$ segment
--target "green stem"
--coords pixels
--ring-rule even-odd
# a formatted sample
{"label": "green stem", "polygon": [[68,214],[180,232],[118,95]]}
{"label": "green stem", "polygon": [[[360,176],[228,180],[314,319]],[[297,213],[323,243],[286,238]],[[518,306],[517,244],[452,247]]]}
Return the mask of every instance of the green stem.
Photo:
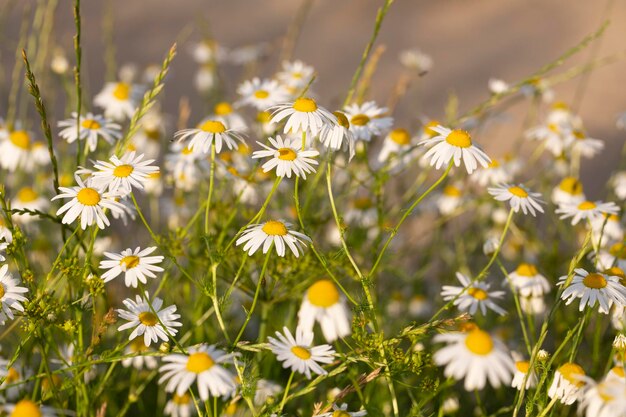
{"label": "green stem", "polygon": [[252,304],[246,316],[246,318],[236,338],[233,343],[235,347],[243,335],[243,333],[249,322],[256,306],[260,292],[261,287],[264,280],[265,273],[267,268],[272,251],[273,243],[272,246],[269,248],[264,261],[261,272],[259,276]]}
{"label": "green stem", "polygon": [[209,217],[211,201],[212,196],[214,187],[215,165],[215,158],[216,152],[215,147],[215,143],[214,139],[211,145],[210,167],[210,171],[209,190],[206,202],[205,213],[205,217],[204,232],[208,237],[209,231]]}
{"label": "green stem", "polygon": [[281,413],[284,408],[288,395],[293,379],[295,373],[296,372],[292,371],[289,377],[279,408],[279,414]]}

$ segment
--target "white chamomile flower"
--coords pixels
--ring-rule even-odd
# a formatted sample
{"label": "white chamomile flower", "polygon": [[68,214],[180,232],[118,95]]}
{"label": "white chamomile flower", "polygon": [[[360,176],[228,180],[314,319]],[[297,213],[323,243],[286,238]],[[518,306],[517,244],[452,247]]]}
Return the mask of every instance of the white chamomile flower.
{"label": "white chamomile flower", "polygon": [[445,366],[444,375],[459,380],[464,379],[464,387],[467,391],[480,390],[484,388],[487,380],[492,387],[497,388],[503,384],[508,385],[511,381],[511,376],[515,370],[515,365],[504,344],[499,340],[493,337],[488,332],[475,328],[466,332],[460,332],[441,334],[434,337],[434,342],[444,342],[448,345],[440,349],[433,356],[435,363],[440,366]]}
{"label": "white chamomile flower", "polygon": [[241,97],[237,104],[244,105],[249,105],[255,107],[258,111],[263,111],[277,104],[288,100],[289,94],[285,87],[281,85],[275,80],[261,80],[258,78],[252,78],[254,79],[245,81],[237,88],[237,92]]}
{"label": "white chamomile flower", "polygon": [[293,254],[297,257],[299,257],[301,249],[306,246],[306,242],[311,242],[311,239],[302,233],[290,230],[291,224],[280,220],[269,220],[261,224],[255,224],[248,226],[237,240],[235,245],[238,246],[245,243],[243,250],[251,256],[262,246],[262,250],[265,255],[273,244],[279,257],[285,257],[285,246],[289,247]]}
{"label": "white chamomile flower", "polygon": [[506,311],[497,305],[493,300],[502,298],[505,294],[504,291],[489,291],[490,285],[484,282],[477,282],[472,283],[470,279],[457,271],[456,276],[463,287],[444,285],[441,294],[445,301],[455,300],[452,303],[460,309],[458,310],[470,312],[468,313],[474,316],[479,308],[484,316],[487,312],[488,308],[501,315],[505,315]]}
{"label": "white chamomile flower", "polygon": [[[46,211],[49,205],[49,200],[38,193],[30,186],[20,188],[11,202],[11,209],[23,209],[37,211]],[[20,223],[25,224],[30,223],[37,218],[27,214],[13,214],[13,220]]]}
{"label": "white chamomile flower", "polygon": [[410,161],[412,156],[410,152],[412,148],[411,135],[408,130],[401,128],[397,128],[390,131],[386,136],[381,149],[379,152],[377,159],[379,163],[383,163],[389,160],[391,160],[392,167],[407,165]]}
{"label": "white chamomile flower", "polygon": [[33,145],[30,133],[24,130],[15,130],[8,133],[6,139],[0,140],[0,167],[6,169],[10,172],[14,172],[19,168],[29,171],[31,171],[34,165],[31,159],[32,149]]}
{"label": "white chamomile flower", "polygon": [[196,382],[201,400],[207,401],[209,396],[218,397],[227,397],[233,394],[237,387],[234,375],[221,365],[231,362],[235,354],[228,354],[212,345],[203,344],[198,346],[187,348],[187,354],[171,354],[162,358],[164,363],[159,370],[162,374],[159,380],[159,384],[167,382],[165,388],[166,392],[174,392],[181,397],[186,393],[194,382]]}
{"label": "white chamomile flower", "polygon": [[490,78],[488,81],[488,87],[489,91],[493,94],[502,94],[508,91],[510,87],[508,83],[503,80],[495,78]]}
{"label": "white chamomile flower", "polygon": [[350,130],[354,133],[355,140],[360,141],[370,142],[372,137],[384,135],[393,126],[393,117],[385,116],[389,110],[385,107],[378,107],[374,101],[369,101],[362,104],[352,104],[345,107],[344,112],[350,123]]}
{"label": "white chamomile flower", "polygon": [[344,403],[340,406],[334,403],[333,403],[332,407],[333,411],[325,413],[319,414],[314,417],[361,417],[367,415],[367,411],[363,410],[352,412],[348,411],[348,404]]}
{"label": "white chamomile flower", "polygon": [[210,118],[221,122],[226,126],[230,126],[233,130],[240,132],[248,132],[248,126],[244,118],[238,113],[234,110],[231,104],[225,101],[217,103],[214,107],[214,114]]}
{"label": "white chamomile flower", "polygon": [[618,199],[622,200],[626,200],[626,171],[619,171],[610,179],[610,183],[613,188],[616,195]]}
{"label": "white chamomile flower", "polygon": [[350,316],[350,311],[345,298],[338,290],[336,285],[332,281],[325,279],[321,279],[310,286],[305,293],[298,315],[298,327],[308,331],[312,331],[316,321],[320,323],[323,335],[327,342],[332,342],[339,338],[343,338],[351,333]]}
{"label": "white chamomile flower", "polygon": [[318,151],[311,149],[301,150],[301,140],[297,138],[290,138],[288,137],[284,139],[277,135],[275,139],[270,137],[269,140],[273,148],[266,145],[260,142],[256,142],[266,150],[254,151],[251,157],[254,159],[271,157],[271,159],[263,164],[262,168],[264,172],[268,172],[275,168],[277,177],[284,177],[291,178],[292,173],[299,177],[306,179],[306,174],[315,172],[313,165],[318,165],[318,162],[312,158],[319,155]]}
{"label": "white chamomile flower", "polygon": [[556,398],[562,403],[568,405],[572,404],[578,399],[581,393],[581,389],[585,384],[584,379],[585,373],[582,367],[574,363],[569,362],[560,366],[555,373],[554,378],[548,392],[548,396],[553,399]]}
{"label": "white chamomile flower", "polygon": [[313,77],[315,71],[313,67],[306,64],[299,60],[291,62],[285,60],[282,64],[282,70],[276,74],[276,78],[283,84],[291,88],[298,89],[306,87]]}
{"label": "white chamomile flower", "polygon": [[5,252],[9,244],[9,243],[1,241],[0,242],[0,261],[5,261],[6,259],[5,255],[4,257],[4,252]]}
{"label": "white chamomile flower", "polygon": [[537,126],[528,130],[525,135],[527,139],[542,141],[546,149],[548,149],[555,156],[559,156],[564,152],[567,142],[564,136],[568,133],[568,128],[556,123],[547,123],[549,124]]}
{"label": "white chamomile flower", "polygon": [[71,118],[58,122],[58,127],[62,128],[58,134],[69,143],[73,143],[77,140],[86,140],[86,146],[91,152],[95,151],[97,147],[98,139],[101,138],[111,145],[122,136],[121,126],[107,119],[100,115],[95,115],[89,112],[84,116],[77,117],[77,113],[73,112]]}
{"label": "white chamomile flower", "polygon": [[164,256],[147,256],[156,250],[156,247],[149,247],[142,250],[138,246],[134,251],[130,248],[126,249],[120,253],[116,253],[104,252],[104,255],[109,259],[101,261],[99,267],[102,269],[109,269],[101,277],[105,283],[110,281],[122,273],[124,273],[125,281],[125,286],[136,288],[139,282],[147,284],[147,277],[156,278],[155,272],[160,272],[164,269],[156,265],[163,261]]}
{"label": "white chamomile flower", "polygon": [[[612,241],[622,241],[624,237],[624,230],[618,215],[614,214],[606,214],[590,222],[592,228],[594,241],[598,242],[598,246],[605,246]],[[618,249],[616,246],[614,249]],[[611,252],[610,248],[608,252]]]}
{"label": "white chamomile flower", "polygon": [[28,301],[24,294],[28,292],[27,288],[19,286],[20,280],[12,277],[11,273],[8,272],[8,265],[3,265],[0,269],[0,300],[2,311],[0,311],[0,325],[4,325],[7,319],[14,319],[13,310],[24,312],[24,308],[20,302]]}
{"label": "white chamomile flower", "polygon": [[596,201],[594,202],[586,200],[578,204],[562,204],[557,208],[556,213],[561,214],[560,219],[572,218],[571,224],[574,225],[578,224],[582,220],[594,221],[602,217],[603,214],[616,214],[619,212],[619,208],[614,202],[606,202]]}
{"label": "white chamomile flower", "polygon": [[189,417],[196,414],[197,412],[192,399],[188,392],[181,395],[174,393],[171,399],[167,402],[163,411],[163,414],[173,417]]}
{"label": "white chamomile flower", "polygon": [[450,215],[462,204],[463,198],[463,193],[459,187],[451,184],[444,186],[440,196],[439,195],[435,203],[439,212],[443,215]]}
{"label": "white chamomile flower", "polygon": [[450,130],[440,125],[430,128],[439,134],[436,136],[419,142],[418,145],[426,145],[431,147],[424,155],[425,160],[430,158],[430,165],[438,169],[447,164],[452,160],[457,168],[461,163],[462,158],[466,169],[470,175],[477,168],[479,164],[484,167],[488,166],[491,160],[485,153],[473,144],[469,133],[460,129]]}
{"label": "white chamomile flower", "polygon": [[332,113],[337,119],[337,124],[325,124],[322,128],[318,137],[320,142],[327,148],[334,150],[345,149],[349,149],[349,161],[355,156],[355,140],[354,135],[350,129],[350,124],[345,114],[339,111],[336,111]]}
{"label": "white chamomile flower", "polygon": [[125,356],[130,355],[135,355],[137,356],[127,357],[122,360],[122,366],[127,367],[133,366],[132,367],[138,370],[145,368],[150,369],[155,369],[158,365],[156,356],[153,356],[144,354],[150,351],[149,347],[145,345],[143,337],[138,336],[132,340],[125,349]]}
{"label": "white chamomile flower", "polygon": [[515,370],[511,384],[512,387],[521,390],[524,385],[524,380],[526,380],[525,389],[527,390],[533,387],[537,384],[538,380],[536,372],[530,368],[530,364],[529,361],[520,360],[515,362]]}
{"label": "white chamomile flower", "polygon": [[314,99],[307,97],[301,97],[292,102],[276,105],[271,108],[272,114],[271,123],[278,123],[285,119],[286,121],[283,131],[286,134],[290,133],[296,135],[306,133],[316,137],[324,125],[328,124],[337,125],[337,118],[325,108],[318,106]]}
{"label": "white chamomile flower", "polygon": [[520,263],[516,269],[516,270],[508,274],[512,287],[523,297],[538,297],[550,292],[551,287],[546,277],[539,273],[534,265],[529,263]]}
{"label": "white chamomile flower", "polygon": [[553,202],[558,205],[567,204],[575,204],[577,205],[585,201],[586,197],[583,191],[583,186],[579,179],[569,176],[564,178],[561,181],[558,186],[553,189],[551,197]]}
{"label": "white chamomile flower", "polygon": [[622,242],[616,242],[608,247],[608,250],[601,250],[598,254],[598,262],[602,268],[608,269],[614,266],[622,270],[626,270],[626,244]]}
{"label": "white chamomile flower", "polygon": [[409,49],[401,52],[399,56],[399,59],[402,65],[408,69],[416,71],[420,75],[427,73],[431,69],[433,65],[433,61],[431,57],[418,49]]}
{"label": "white chamomile flower", "polygon": [[270,337],[268,338],[271,351],[277,356],[277,360],[283,362],[283,368],[290,368],[294,372],[298,372],[305,375],[309,380],[312,372],[319,375],[326,375],[327,371],[320,366],[320,363],[327,364],[332,362],[335,352],[331,346],[326,344],[317,346],[312,346],[314,333],[297,327],[295,339],[287,327],[283,327],[283,333],[276,332],[277,339]]}
{"label": "white chamomile flower", "polygon": [[521,184],[517,185],[504,184],[497,187],[488,188],[488,192],[498,201],[509,201],[509,203],[514,212],[519,212],[520,208],[525,215],[529,213],[533,216],[536,216],[536,211],[543,213],[543,209],[540,204],[544,202],[540,199],[541,194],[539,193],[532,192]]}
{"label": "white chamomile flower", "polygon": [[102,188],[107,188],[111,192],[116,192],[123,195],[130,193],[134,187],[142,190],[149,175],[159,171],[159,167],[151,165],[155,160],[151,159],[142,161],[144,154],[137,155],[134,151],[125,153],[120,159],[115,155],[110,158],[110,162],[98,160],[94,167],[97,171],[94,172],[92,176],[93,183]]}
{"label": "white chamomile flower", "polygon": [[572,153],[580,155],[587,158],[592,158],[603,150],[605,145],[603,141],[601,140],[588,137],[584,131],[579,129],[576,129],[570,132],[569,141]]}
{"label": "white chamomile flower", "polygon": [[123,213],[123,206],[116,200],[117,194],[107,192],[97,187],[93,186],[90,182],[84,183],[77,174],[75,178],[78,185],[70,188],[66,187],[59,187],[61,193],[52,198],[52,200],[63,198],[71,198],[71,200],[62,206],[56,213],[56,215],[65,214],[62,220],[62,224],[70,224],[80,216],[81,227],[83,230],[96,223],[99,228],[103,229],[111,224],[103,210],[108,209],[112,212]]}
{"label": "white chamomile flower", "polygon": [[[586,306],[593,307],[597,304],[599,305],[598,309],[601,313],[608,314],[611,307],[614,303],[619,308],[626,306],[626,287],[620,283],[619,277],[605,274],[600,272],[590,273],[581,268],[577,268],[571,281],[567,288],[563,291],[561,298],[566,301],[566,305],[571,304],[575,299],[580,298],[579,311],[583,311]],[[564,285],[569,276],[561,276],[557,285]]]}
{"label": "white chamomile flower", "polygon": [[107,82],[101,92],[94,97],[94,104],[99,107],[103,108],[105,116],[114,120],[119,121],[132,118],[138,103],[138,96],[140,92],[137,87],[125,82]]}
{"label": "white chamomile flower", "polygon": [[174,336],[179,330],[175,328],[183,325],[177,321],[181,316],[175,313],[178,308],[174,305],[161,309],[164,301],[156,296],[152,302],[149,301],[149,295],[146,291],[143,298],[138,294],[134,301],[128,297],[123,302],[127,309],[117,309],[118,314],[122,319],[130,321],[118,327],[118,331],[122,331],[133,328],[134,329],[130,335],[128,340],[132,340],[143,335],[144,344],[149,347],[152,342],[157,343],[159,339],[164,341],[168,341],[170,336]]}
{"label": "white chamomile flower", "polygon": [[199,124],[197,128],[184,129],[175,133],[175,137],[179,142],[191,138],[187,146],[190,149],[195,153],[209,153],[212,145],[214,144],[216,153],[220,153],[224,144],[231,150],[237,149],[239,145],[236,141],[244,142],[242,133],[227,128],[222,121],[206,119]]}
{"label": "white chamomile flower", "polygon": [[590,378],[585,378],[586,384],[580,397],[580,407],[579,411],[585,410],[585,417],[609,417],[622,416],[626,415],[626,383],[623,377],[620,379],[607,378],[598,383]]}
{"label": "white chamomile flower", "polygon": [[511,161],[503,160],[502,162],[494,158],[493,158],[486,168],[478,169],[470,178],[471,181],[483,186],[492,185],[496,185],[511,182],[513,175],[513,169],[516,164]]}
{"label": "white chamomile flower", "polygon": [[8,403],[0,405],[0,410],[4,416],[5,415],[12,417],[54,417],[58,415],[55,409],[47,406],[40,405],[28,399],[25,398],[12,405]]}

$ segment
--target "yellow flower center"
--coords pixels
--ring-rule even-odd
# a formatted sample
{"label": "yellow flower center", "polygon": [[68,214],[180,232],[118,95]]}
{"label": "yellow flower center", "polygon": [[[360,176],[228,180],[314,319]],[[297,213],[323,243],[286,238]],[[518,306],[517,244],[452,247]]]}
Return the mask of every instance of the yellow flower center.
{"label": "yellow flower center", "polygon": [[224,414],[229,416],[233,416],[236,412],[238,407],[237,402],[232,402],[228,404],[224,410]]}
{"label": "yellow flower center", "polygon": [[5,289],[4,285],[0,283],[0,299],[2,299],[4,297],[5,293]]}
{"label": "yellow flower center", "polygon": [[355,115],[351,118],[350,123],[356,126],[363,126],[367,124],[370,120],[370,119],[367,115],[363,114],[358,114],[356,115]]}
{"label": "yellow flower center", "polygon": [[154,180],[158,180],[161,176],[161,172],[159,171],[158,171],[148,174],[148,178]]}
{"label": "yellow flower center", "polygon": [[215,363],[211,356],[204,352],[197,352],[190,355],[186,365],[186,369],[191,372],[198,374],[203,372],[213,367]]}
{"label": "yellow flower center", "polygon": [[132,165],[124,164],[125,165],[120,165],[115,168],[113,172],[113,175],[117,177],[129,177],[134,170],[134,168]]}
{"label": "yellow flower center", "polygon": [[20,380],[20,375],[18,371],[13,367],[12,367],[8,369],[6,378],[5,379],[5,383],[10,384],[17,382]]}
{"label": "yellow flower center", "polygon": [[408,145],[410,142],[411,138],[409,133],[406,129],[400,128],[391,131],[389,135],[390,139],[396,143],[400,145]]}
{"label": "yellow flower center", "polygon": [[594,289],[599,289],[603,288],[607,286],[607,282],[603,275],[598,273],[590,273],[583,279],[583,283],[586,287]]}
{"label": "yellow flower center", "polygon": [[148,347],[145,346],[144,339],[143,337],[139,336],[140,337],[135,337],[131,342],[129,347],[131,352],[136,353],[143,352],[148,350]]}
{"label": "yellow flower center", "polygon": [[20,189],[17,195],[17,199],[22,202],[26,203],[34,201],[38,198],[38,194],[30,187],[22,187],[24,188]]}
{"label": "yellow flower center", "polygon": [[489,297],[488,296],[487,292],[481,289],[472,287],[468,289],[467,293],[471,296],[477,300],[485,300]]}
{"label": "yellow flower center", "polygon": [[293,105],[293,109],[300,112],[306,112],[308,113],[316,111],[318,107],[314,99],[304,97],[296,99]]}
{"label": "yellow flower center", "polygon": [[140,258],[136,256],[132,255],[128,256],[123,257],[120,261],[120,266],[125,266],[126,270],[134,268],[138,266],[140,262]]}
{"label": "yellow flower center", "polygon": [[604,271],[605,274],[611,276],[616,276],[620,278],[620,283],[622,283],[622,285],[626,286],[626,275],[625,271],[620,268],[616,266],[614,266]]}
{"label": "yellow flower center", "polygon": [[548,126],[547,126],[549,130],[555,133],[558,133],[559,131],[560,130],[558,125],[557,124],[551,123],[552,124],[548,124]]}
{"label": "yellow flower center", "polygon": [[191,148],[187,147],[186,147],[182,149],[181,153],[184,155],[188,155],[193,153],[193,150]]}
{"label": "yellow flower center", "polygon": [[231,105],[227,102],[219,102],[219,103],[215,105],[214,110],[215,114],[222,116],[227,115],[233,112],[233,109]]}
{"label": "yellow flower center", "polygon": [[596,208],[596,204],[590,201],[584,201],[578,205],[578,209],[581,210],[591,210],[595,208]]}
{"label": "yellow flower center", "polygon": [[580,130],[574,130],[573,133],[573,135],[576,139],[581,140],[586,138],[586,136],[584,132]]}
{"label": "yellow flower center", "polygon": [[94,206],[99,203],[101,199],[100,194],[96,190],[92,188],[87,187],[80,190],[77,194],[77,199],[82,205],[89,206]]}
{"label": "yellow flower center", "polygon": [[349,129],[350,125],[350,123],[348,119],[344,113],[337,111],[333,112],[333,113],[336,117],[339,125],[347,129]]}
{"label": "yellow flower center", "polygon": [[113,91],[113,96],[119,100],[128,100],[128,99],[130,95],[131,86],[129,84],[125,83],[118,83]]}
{"label": "yellow flower center", "polygon": [[218,121],[209,120],[201,124],[200,129],[203,131],[215,134],[225,132],[226,128],[225,128],[224,124],[219,121]]}
{"label": "yellow flower center", "polygon": [[41,383],[41,387],[43,391],[49,391],[54,387],[60,387],[62,383],[61,377],[55,374],[54,374],[50,376],[52,377],[43,379]]}
{"label": "yellow flower center", "polygon": [[257,115],[256,120],[261,123],[269,123],[269,122],[271,119],[271,115],[269,112],[265,111],[261,112],[260,111]]}
{"label": "yellow flower center", "polygon": [[19,131],[14,131],[10,133],[9,138],[12,144],[19,148],[26,150],[30,148],[30,137],[27,132],[22,130],[17,130]]}
{"label": "yellow flower center", "polygon": [[96,130],[101,128],[101,125],[96,120],[90,119],[85,119],[81,124],[82,127],[86,129],[92,130]]}
{"label": "yellow flower center", "polygon": [[626,246],[622,243],[616,243],[610,247],[609,252],[611,255],[619,259],[626,259]]}
{"label": "yellow flower center", "polygon": [[140,322],[144,325],[147,326],[155,326],[158,322],[158,318],[154,313],[147,311],[145,312],[141,312],[138,317]]}
{"label": "yellow flower center", "polygon": [[429,122],[423,126],[424,133],[431,137],[431,138],[438,135],[439,133],[432,129],[435,127],[439,126],[441,124],[437,121],[434,120]]}
{"label": "yellow flower center", "polygon": [[11,417],[42,417],[42,413],[39,406],[33,402],[27,399],[23,399],[16,404],[10,416]]}
{"label": "yellow flower center", "polygon": [[579,195],[583,193],[583,187],[581,182],[577,178],[571,177],[565,177],[559,185],[559,189],[569,194],[574,195]]}
{"label": "yellow flower center", "polygon": [[174,394],[173,399],[172,399],[175,404],[180,405],[186,405],[190,403],[191,398],[189,394],[188,393],[184,393],[183,395]]}
{"label": "yellow flower center", "polygon": [[445,196],[456,197],[460,197],[462,194],[460,189],[456,187],[451,185],[448,185],[444,188],[443,193]]}
{"label": "yellow flower center", "polygon": [[522,263],[517,267],[516,272],[517,274],[526,277],[532,277],[538,274],[536,267],[532,264],[524,263]]}
{"label": "yellow flower center", "polygon": [[486,332],[477,328],[477,329],[470,331],[465,340],[465,344],[468,349],[473,353],[477,355],[486,355],[490,353],[493,349],[493,341],[490,335]]}
{"label": "yellow flower center", "polygon": [[626,377],[624,367],[620,366],[615,366],[610,370],[618,376],[622,378]]}
{"label": "yellow flower center", "polygon": [[294,346],[291,348],[291,352],[297,357],[304,360],[308,360],[311,356],[311,353],[309,349],[304,347],[298,346]]}
{"label": "yellow flower center", "polygon": [[529,363],[528,361],[517,361],[515,364],[517,370],[522,373],[526,374],[530,368]]}
{"label": "yellow flower center", "polygon": [[350,417],[350,415],[348,412],[341,410],[334,410],[331,417]]}
{"label": "yellow flower center", "polygon": [[500,166],[500,164],[496,159],[492,159],[490,163],[488,164],[488,168],[496,168]]}
{"label": "yellow flower center", "polygon": [[361,197],[353,200],[353,206],[357,209],[361,210],[365,210],[369,209],[373,207],[373,203],[371,199],[367,197]]}
{"label": "yellow flower center", "polygon": [[297,158],[297,154],[293,149],[289,148],[282,148],[278,149],[278,154],[279,152],[278,158],[282,160],[291,161],[295,160]]}
{"label": "yellow flower center", "polygon": [[508,189],[509,192],[515,196],[522,198],[526,198],[529,196],[528,195],[527,191],[522,188],[518,186],[513,186]]}
{"label": "yellow flower center", "polygon": [[254,96],[259,99],[264,99],[268,97],[269,96],[269,92],[265,90],[258,90],[254,92]]}
{"label": "yellow flower center", "polygon": [[599,383],[597,387],[597,391],[600,398],[606,403],[613,401],[615,398],[611,395],[605,391],[607,383]]}
{"label": "yellow flower center", "polygon": [[310,303],[314,305],[314,306],[326,308],[335,305],[339,301],[340,295],[335,285],[332,281],[324,279],[316,282],[309,287],[307,296]]}
{"label": "yellow flower center", "polygon": [[161,137],[161,133],[159,129],[155,127],[153,128],[144,128],[144,133],[148,139],[150,139],[154,141],[158,141]]}
{"label": "yellow flower center", "polygon": [[463,148],[469,148],[472,144],[471,138],[468,132],[461,130],[457,129],[450,132],[446,138],[446,142],[453,146]]}
{"label": "yellow flower center", "polygon": [[584,370],[578,365],[574,363],[566,363],[557,369],[565,379],[572,384],[580,388],[585,383],[578,377],[582,376],[586,376]]}
{"label": "yellow flower center", "polygon": [[569,106],[564,102],[560,101],[556,101],[552,106],[552,109],[557,110],[569,110]]}
{"label": "yellow flower center", "polygon": [[284,223],[278,221],[272,220],[268,220],[262,228],[262,231],[271,236],[283,236],[287,235],[288,231]]}

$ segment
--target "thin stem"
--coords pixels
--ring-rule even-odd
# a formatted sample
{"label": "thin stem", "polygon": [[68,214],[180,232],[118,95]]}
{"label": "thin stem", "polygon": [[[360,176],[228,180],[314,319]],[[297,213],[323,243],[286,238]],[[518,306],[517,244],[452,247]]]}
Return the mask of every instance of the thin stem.
{"label": "thin stem", "polygon": [[216,153],[215,146],[215,140],[213,140],[211,144],[210,169],[209,190],[206,202],[205,213],[205,217],[204,232],[208,237],[209,231],[209,217],[211,201],[212,196],[214,187],[215,167],[215,157]]}
{"label": "thin stem", "polygon": [[242,336],[244,331],[248,324],[250,320],[257,303],[261,287],[264,280],[265,273],[267,268],[272,251],[273,243],[268,250],[263,264],[261,272],[259,276],[258,281],[253,299],[252,305],[247,313],[245,321],[233,343],[234,346],[236,346]]}
{"label": "thin stem", "polygon": [[289,378],[279,407],[279,411],[277,412],[281,413],[284,408],[288,395],[293,379],[295,373],[296,372],[292,371]]}

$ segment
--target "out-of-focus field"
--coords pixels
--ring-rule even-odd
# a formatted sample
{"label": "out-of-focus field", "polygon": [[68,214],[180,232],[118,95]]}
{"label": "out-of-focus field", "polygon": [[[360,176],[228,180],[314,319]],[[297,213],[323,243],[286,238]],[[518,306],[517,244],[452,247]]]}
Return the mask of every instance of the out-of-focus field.
{"label": "out-of-focus field", "polygon": [[[602,39],[566,63],[570,66],[587,62],[592,55],[598,58],[626,51],[626,1],[543,0],[539,1],[449,0],[426,1],[412,0],[395,0],[383,25],[377,45],[387,46],[371,86],[371,96],[381,104],[386,102],[402,69],[397,57],[401,50],[417,47],[432,56],[435,67],[400,101],[395,114],[399,123],[414,128],[420,115],[441,118],[449,93],[458,94],[461,112],[488,97],[487,82],[491,76],[513,81],[523,78],[558,56],[595,30],[608,18],[612,21]],[[191,42],[200,39],[203,29],[229,48],[265,41],[279,45],[303,0],[226,0],[214,1],[192,0],[163,1],[151,0],[110,0],[113,13],[117,62],[143,65],[160,62],[169,45],[182,36],[183,40],[165,90],[164,109],[175,113],[181,96],[189,96],[197,118],[199,100],[193,86],[193,75],[197,67],[189,52]],[[370,0],[314,0],[301,31],[293,56],[314,66],[319,73],[314,89],[326,104],[336,104],[343,96],[371,33],[376,13],[382,2]],[[611,170],[617,163],[624,134],[615,128],[615,119],[618,113],[626,110],[626,101],[623,87],[626,83],[626,59],[595,70],[588,79],[579,111],[591,136],[606,140],[607,145],[602,155],[584,163],[582,175],[592,198],[596,186],[602,187]],[[83,47],[87,78],[92,85],[100,85],[104,76],[102,24],[106,1],[83,1]],[[2,18],[3,38],[0,46],[3,90],[7,89],[15,51],[8,48],[15,46],[19,31],[20,9],[36,3],[32,0],[21,2],[2,0],[6,5],[17,4]],[[511,137],[520,133],[511,129],[522,124],[522,118],[513,107],[511,115],[517,119],[505,129],[491,128],[478,140],[494,157],[504,152]],[[56,31],[63,47],[71,58],[73,37],[72,1],[60,0]],[[557,99],[571,103],[581,82],[579,77],[556,87]],[[270,75],[276,68],[276,57],[271,55],[260,69],[261,74]]]}

